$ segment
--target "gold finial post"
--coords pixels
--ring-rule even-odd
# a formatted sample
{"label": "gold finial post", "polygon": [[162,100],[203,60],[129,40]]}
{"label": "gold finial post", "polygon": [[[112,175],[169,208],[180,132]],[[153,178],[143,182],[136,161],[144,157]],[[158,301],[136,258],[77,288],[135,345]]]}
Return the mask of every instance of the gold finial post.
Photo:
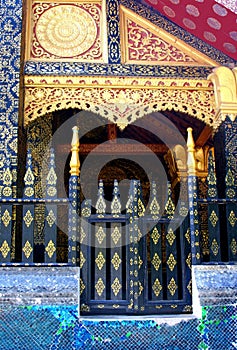
{"label": "gold finial post", "polygon": [[71,145],[71,153],[70,168],[70,172],[71,176],[79,176],[80,172],[80,168],[79,151],[79,128],[76,126],[75,125],[72,129],[73,133]]}
{"label": "gold finial post", "polygon": [[192,128],[190,126],[187,130],[188,134],[187,141],[187,147],[188,155],[187,160],[188,174],[191,175],[196,175],[196,171],[195,156],[194,157],[195,151],[195,144],[193,138],[192,132]]}

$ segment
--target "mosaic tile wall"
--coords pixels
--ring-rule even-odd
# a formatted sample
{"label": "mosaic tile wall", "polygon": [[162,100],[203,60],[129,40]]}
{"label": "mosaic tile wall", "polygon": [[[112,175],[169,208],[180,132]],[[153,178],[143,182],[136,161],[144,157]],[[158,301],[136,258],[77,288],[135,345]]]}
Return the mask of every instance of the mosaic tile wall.
{"label": "mosaic tile wall", "polygon": [[7,350],[66,350],[83,349],[99,350],[105,349],[128,350],[132,349],[141,350],[219,350],[233,350],[237,348],[237,306],[202,306],[202,316],[199,320],[195,318],[183,319],[155,319],[151,320],[97,321],[78,321],[77,306],[17,306],[0,306],[0,350]]}
{"label": "mosaic tile wall", "polygon": [[16,178],[17,146],[18,107],[20,67],[20,53],[22,14],[22,4],[21,0],[1,0],[0,5],[0,14],[1,18],[0,25],[0,81],[1,85],[0,96],[0,175],[7,158],[8,159],[11,154],[11,162],[14,170],[15,180]]}

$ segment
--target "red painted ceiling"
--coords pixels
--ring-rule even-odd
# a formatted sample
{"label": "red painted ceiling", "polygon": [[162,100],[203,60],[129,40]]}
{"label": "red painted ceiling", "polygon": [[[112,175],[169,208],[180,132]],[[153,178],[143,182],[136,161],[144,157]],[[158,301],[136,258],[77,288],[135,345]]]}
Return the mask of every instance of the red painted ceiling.
{"label": "red painted ceiling", "polygon": [[197,37],[236,60],[237,60],[237,0],[142,0],[146,3],[178,25]]}

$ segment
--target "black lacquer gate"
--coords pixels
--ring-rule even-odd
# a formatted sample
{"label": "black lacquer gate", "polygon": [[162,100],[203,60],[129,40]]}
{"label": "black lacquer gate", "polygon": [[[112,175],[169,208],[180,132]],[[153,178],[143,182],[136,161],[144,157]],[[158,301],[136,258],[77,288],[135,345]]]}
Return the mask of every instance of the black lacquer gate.
{"label": "black lacquer gate", "polygon": [[98,199],[96,205],[96,214],[91,214],[91,203],[87,200],[83,202],[81,208],[80,253],[81,281],[80,285],[81,295],[81,315],[98,314],[136,314],[187,313],[192,311],[191,284],[191,260],[190,239],[188,210],[183,206],[177,219],[174,218],[175,207],[171,198],[171,187],[168,188],[168,198],[163,217],[159,213],[159,204],[156,195],[156,184],[152,183],[152,198],[149,207],[146,211],[142,198],[140,182],[132,179],[125,214],[121,214],[121,207],[118,184],[115,180],[110,214],[106,214],[106,205],[103,192],[103,182],[99,183]]}

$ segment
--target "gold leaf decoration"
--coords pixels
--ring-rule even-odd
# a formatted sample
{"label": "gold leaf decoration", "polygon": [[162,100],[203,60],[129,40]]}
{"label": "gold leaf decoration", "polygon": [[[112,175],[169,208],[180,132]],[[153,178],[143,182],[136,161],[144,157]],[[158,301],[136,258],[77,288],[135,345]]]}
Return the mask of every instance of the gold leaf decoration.
{"label": "gold leaf decoration", "polygon": [[81,277],[80,280],[80,294],[82,294],[85,289],[85,285]]}
{"label": "gold leaf decoration", "polygon": [[174,296],[175,293],[178,287],[177,286],[175,281],[173,277],[172,277],[168,285],[168,289],[171,295]]}
{"label": "gold leaf decoration", "polygon": [[103,282],[102,278],[99,278],[96,284],[95,283],[95,288],[98,295],[101,296],[105,288],[105,286]]}
{"label": "gold leaf decoration", "polygon": [[185,233],[185,237],[187,240],[189,244],[190,242],[190,228],[188,228],[187,232]]}
{"label": "gold leaf decoration", "polygon": [[84,264],[86,261],[86,260],[81,250],[80,252],[80,268],[82,268]]}
{"label": "gold leaf decoration", "polygon": [[122,287],[118,278],[116,277],[113,282],[111,286],[112,289],[115,296],[117,296],[119,292]]}
{"label": "gold leaf decoration", "polygon": [[2,221],[5,227],[7,227],[9,224],[11,220],[11,217],[9,211],[8,212],[7,208],[2,216]]}
{"label": "gold leaf decoration", "polygon": [[214,239],[212,240],[211,249],[212,251],[215,256],[217,255],[219,250],[219,246],[216,239]]}
{"label": "gold leaf decoration", "polygon": [[117,227],[119,226],[115,226],[111,235],[112,238],[115,245],[118,243],[121,237],[121,233],[119,228]]}
{"label": "gold leaf decoration", "polygon": [[28,210],[23,218],[24,221],[26,226],[29,228],[29,227],[31,224],[33,220],[33,217],[30,211],[31,210]]}
{"label": "gold leaf decoration", "polygon": [[151,237],[155,245],[156,244],[157,244],[159,240],[160,236],[158,229],[155,227],[154,228],[152,231]]}
{"label": "gold leaf decoration", "polygon": [[96,235],[95,235],[100,245],[101,244],[102,244],[103,241],[106,236],[106,235],[104,231],[102,226],[99,226],[98,231],[97,229]]}
{"label": "gold leaf decoration", "polygon": [[47,253],[49,257],[49,258],[53,258],[52,257],[56,250],[54,243],[51,239],[48,243],[47,248],[46,246],[45,250]]}
{"label": "gold leaf decoration", "polygon": [[231,211],[229,215],[228,220],[229,221],[231,226],[234,227],[237,219],[235,215],[234,211]]}
{"label": "gold leaf decoration", "polygon": [[190,294],[192,294],[192,280],[190,280],[187,286],[187,288]]}
{"label": "gold leaf decoration", "polygon": [[191,269],[191,253],[189,253],[187,258],[186,261],[187,264],[190,269]]}
{"label": "gold leaf decoration", "polygon": [[112,259],[111,260],[113,266],[116,271],[118,270],[121,263],[122,262],[117,252],[114,253],[116,254],[114,254]]}
{"label": "gold leaf decoration", "polygon": [[172,271],[173,271],[175,267],[175,266],[177,263],[175,259],[173,254],[171,253],[167,261],[167,264],[171,272]]}
{"label": "gold leaf decoration", "polygon": [[27,240],[22,250],[23,250],[24,253],[27,259],[28,259],[33,251],[33,249],[29,241]]}
{"label": "gold leaf decoration", "polygon": [[105,263],[105,259],[102,252],[99,252],[97,258],[95,260],[97,266],[99,270],[103,270],[102,269]]}
{"label": "gold leaf decoration", "polygon": [[80,243],[84,243],[83,242],[86,237],[86,234],[83,228],[84,227],[81,227],[80,234]]}
{"label": "gold leaf decoration", "polygon": [[231,252],[232,250],[233,255],[236,255],[237,251],[237,243],[235,239],[233,238],[232,238],[230,246],[231,248]]}
{"label": "gold leaf decoration", "polygon": [[218,218],[215,211],[213,210],[209,218],[210,221],[213,227],[215,227],[218,221]]}
{"label": "gold leaf decoration", "polygon": [[51,209],[48,214],[46,218],[46,220],[49,226],[52,227],[56,221],[56,218],[52,209]]}
{"label": "gold leaf decoration", "polygon": [[162,290],[162,287],[157,277],[152,287],[153,291],[156,296],[157,298]]}
{"label": "gold leaf decoration", "polygon": [[4,241],[0,249],[0,250],[2,254],[3,258],[6,258],[9,252],[10,252],[10,248],[6,240],[4,240]]}
{"label": "gold leaf decoration", "polygon": [[176,237],[172,229],[170,228],[166,237],[168,242],[169,242],[170,246],[172,246]]}
{"label": "gold leaf decoration", "polygon": [[159,257],[157,253],[155,253],[152,260],[151,261],[151,262],[154,267],[156,271],[158,271],[161,263],[161,259]]}

